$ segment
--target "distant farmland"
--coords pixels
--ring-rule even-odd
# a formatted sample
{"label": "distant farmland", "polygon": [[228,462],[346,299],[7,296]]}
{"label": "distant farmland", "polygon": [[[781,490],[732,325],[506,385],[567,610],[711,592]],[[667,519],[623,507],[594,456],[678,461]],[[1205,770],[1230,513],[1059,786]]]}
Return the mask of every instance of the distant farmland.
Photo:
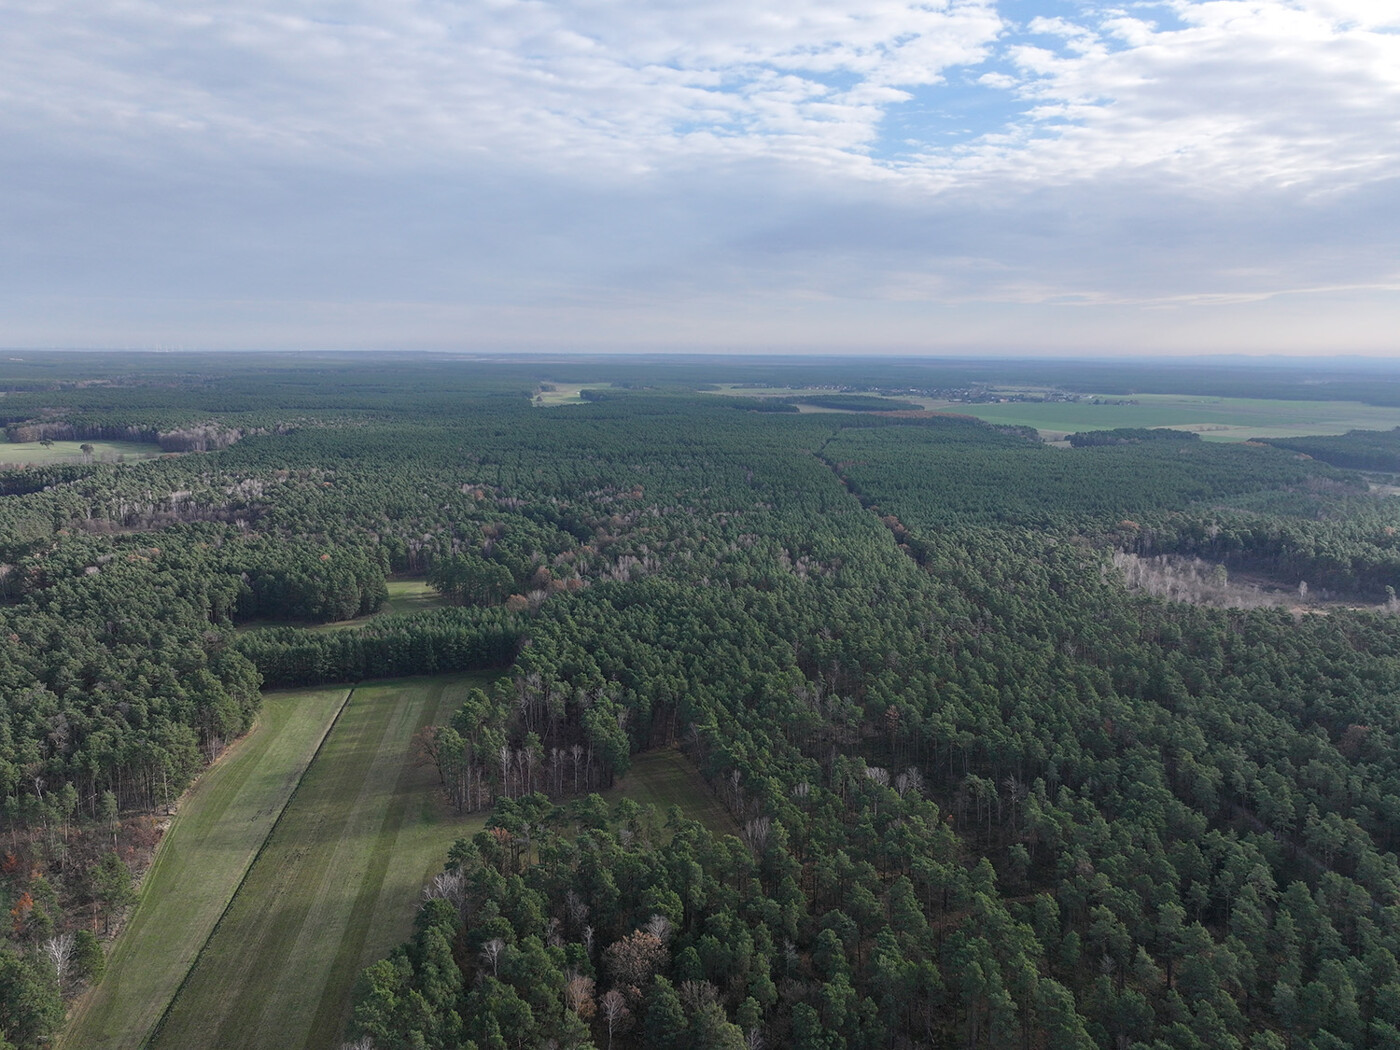
{"label": "distant farmland", "polygon": [[[913,401],[930,410],[972,416],[994,424],[1034,427],[1049,441],[1077,431],[1145,427],[1169,427],[1197,432],[1204,440],[1239,441],[1270,437],[1342,434],[1353,429],[1388,430],[1400,425],[1400,408],[1367,405],[1357,402],[1281,400],[1166,394],[1104,395],[1076,401],[1009,400],[980,403],[940,400],[901,393],[890,401],[891,411],[899,409],[899,402]],[[748,397],[801,397],[830,391],[729,386],[714,393]],[[1005,391],[1008,397],[1025,396],[1026,390]]]}

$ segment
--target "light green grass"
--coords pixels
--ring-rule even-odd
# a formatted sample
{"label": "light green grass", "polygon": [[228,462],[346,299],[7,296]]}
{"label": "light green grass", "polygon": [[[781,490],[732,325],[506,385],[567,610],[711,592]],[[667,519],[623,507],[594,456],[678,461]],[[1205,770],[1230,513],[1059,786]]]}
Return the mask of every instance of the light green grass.
{"label": "light green grass", "polygon": [[700,823],[716,834],[737,834],[739,830],[732,817],[714,795],[693,764],[677,749],[670,748],[644,752],[633,756],[629,773],[602,795],[611,803],[626,797],[642,805],[654,805],[664,812],[672,805],[678,805],[687,817]]}
{"label": "light green grass", "polygon": [[377,612],[368,615],[330,623],[314,624],[285,620],[254,620],[240,625],[237,629],[239,633],[259,628],[285,626],[302,627],[315,632],[326,632],[350,629],[362,626],[379,616],[407,614],[444,607],[449,603],[424,579],[391,579],[386,582],[388,597]]}
{"label": "light green grass", "polygon": [[1336,401],[1300,401],[1142,394],[1128,398],[1118,395],[1103,395],[1103,401],[1133,400],[1136,404],[1093,404],[1085,402],[1013,402],[990,404],[955,403],[915,397],[908,398],[932,409],[969,415],[997,424],[1035,427],[1046,438],[1057,438],[1071,432],[1126,427],[1169,427],[1196,431],[1204,440],[1239,441],[1270,437],[1340,434],[1352,429],[1390,429],[1400,425],[1400,409]]}
{"label": "light green grass", "polygon": [[405,579],[392,579],[387,581],[388,598],[377,612],[369,615],[339,622],[314,625],[308,628],[314,631],[335,631],[359,627],[379,616],[407,614],[444,607],[447,603],[436,589],[425,580]]}
{"label": "light green grass", "polygon": [[[127,462],[155,458],[163,453],[157,444],[122,441],[55,441],[46,448],[38,442],[18,443],[0,443],[0,466],[17,465],[81,464],[88,462]],[[94,450],[90,457],[81,450],[82,444],[90,444]]]}
{"label": "light green grass", "polygon": [[446,720],[481,677],[453,676],[390,682],[357,688],[203,952],[151,1045],[154,1050],[286,1050],[331,1048],[339,1044],[354,980],[365,966],[384,956],[407,936],[424,881],[441,869],[451,842],[482,827],[482,817],[453,818],[439,800],[434,769],[415,760],[414,736],[423,727]]}
{"label": "light green grass", "polygon": [[140,902],[111,949],[104,980],[78,1004],[60,1045],[71,1050],[114,1050],[139,1047],[173,996],[286,802],[349,692],[341,688],[308,692],[267,694],[255,730],[234,745],[187,794],[143,881]]}
{"label": "light green grass", "polygon": [[552,389],[541,389],[537,391],[532,403],[538,407],[551,407],[561,405],[586,403],[580,393],[585,389],[608,389],[612,387],[611,383],[604,382],[584,383],[560,383],[552,381],[544,385]]}
{"label": "light green grass", "polygon": [[388,597],[381,611],[385,614],[405,614],[443,607],[446,604],[439,592],[425,580],[413,579],[392,579],[387,581]]}

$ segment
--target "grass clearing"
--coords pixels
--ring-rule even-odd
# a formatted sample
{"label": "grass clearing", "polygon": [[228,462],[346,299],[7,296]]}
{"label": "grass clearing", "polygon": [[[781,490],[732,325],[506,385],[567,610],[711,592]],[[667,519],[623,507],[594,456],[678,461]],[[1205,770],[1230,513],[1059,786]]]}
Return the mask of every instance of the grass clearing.
{"label": "grass clearing", "polygon": [[353,629],[364,625],[379,616],[408,614],[446,607],[449,603],[424,579],[390,579],[386,581],[388,598],[377,612],[368,615],[331,623],[311,624],[296,621],[254,620],[240,625],[237,630],[242,632],[258,628],[287,626],[301,627],[314,632],[326,632]]}
{"label": "grass clearing", "polygon": [[388,597],[380,613],[395,615],[408,614],[443,607],[447,604],[439,592],[424,579],[389,579],[387,583]]}
{"label": "grass clearing", "polygon": [[461,675],[383,682],[357,688],[203,951],[150,1046],[155,1050],[192,1047],[249,1050],[320,1050],[338,1045],[354,980],[366,965],[384,956],[407,936],[424,881],[440,870],[452,840],[481,828],[484,816],[453,817],[439,799],[435,770],[414,760],[414,736],[421,728],[447,719],[482,676]]}
{"label": "grass clearing", "polygon": [[349,693],[344,688],[266,695],[256,727],[205,773],[183,801],[143,881],[141,899],[110,951],[105,978],[78,1003],[59,1046],[80,1050],[137,1050],[167,1007],[238,886]]}
{"label": "grass clearing", "polygon": [[613,384],[607,382],[577,383],[551,382],[543,383],[531,402],[538,407],[549,407],[561,405],[586,403],[582,395],[584,389],[611,389]]}
{"label": "grass clearing", "polygon": [[673,805],[679,806],[687,817],[705,825],[712,832],[719,835],[739,833],[739,829],[732,817],[711,791],[692,762],[678,748],[665,748],[640,753],[633,756],[629,773],[601,795],[612,804],[625,797],[643,805],[656,805],[663,813]]}
{"label": "grass clearing", "polygon": [[[39,442],[11,443],[0,443],[0,467],[28,465],[77,464],[91,462],[116,463],[151,459],[162,455],[162,449],[156,444],[125,441],[64,441],[54,440],[47,448]],[[92,445],[93,451],[90,456],[82,451],[82,444]]]}
{"label": "grass clearing", "polygon": [[379,610],[369,615],[339,622],[311,625],[302,625],[313,631],[336,631],[359,627],[380,616],[409,614],[444,607],[448,604],[436,589],[425,580],[417,579],[391,579],[386,582],[388,597]]}

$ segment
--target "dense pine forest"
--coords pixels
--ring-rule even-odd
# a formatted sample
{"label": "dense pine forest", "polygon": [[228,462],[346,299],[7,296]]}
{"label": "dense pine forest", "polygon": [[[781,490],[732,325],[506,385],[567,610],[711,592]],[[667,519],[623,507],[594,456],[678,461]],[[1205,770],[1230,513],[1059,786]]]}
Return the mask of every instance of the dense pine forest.
{"label": "dense pine forest", "polygon": [[[486,815],[486,829],[446,851],[406,944],[360,976],[345,1044],[362,1048],[993,1048],[1126,1050],[1400,1048],[1400,500],[1391,493],[1400,445],[1392,432],[1223,444],[1174,430],[1087,431],[1053,447],[1031,431],[923,409],[908,397],[1013,382],[1075,392],[1177,391],[1400,404],[1394,375],[1040,363],[625,361],[476,362],[421,358],[53,356],[0,364],[0,420],[11,442],[141,441],[151,460],[52,462],[0,470],[0,1046],[44,1047],[62,1025],[65,1001],[102,976],[104,939],[120,923],[165,813],[210,761],[255,722],[262,689],[485,669],[501,672],[421,742],[448,807]],[[641,752],[682,751],[737,833],[601,795]],[[381,611],[391,578],[430,582],[443,605],[412,613]],[[827,390],[766,400],[715,395],[718,382]],[[542,404],[540,393],[567,382],[594,384],[580,404]]]}

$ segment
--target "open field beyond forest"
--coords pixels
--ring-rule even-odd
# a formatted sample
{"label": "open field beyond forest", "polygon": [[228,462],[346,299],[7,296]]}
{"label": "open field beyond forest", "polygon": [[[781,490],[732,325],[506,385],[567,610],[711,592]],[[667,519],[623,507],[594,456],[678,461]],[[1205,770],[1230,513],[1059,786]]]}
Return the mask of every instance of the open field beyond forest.
{"label": "open field beyond forest", "polygon": [[[0,443],[0,467],[26,465],[80,464],[90,462],[116,463],[156,458],[162,454],[160,446],[148,443],[125,441],[66,441],[54,440],[47,448],[39,442]],[[80,447],[84,444],[91,445],[92,453],[86,453]]]}
{"label": "open field beyond forest", "polygon": [[[1097,395],[1098,401],[1013,401],[982,403],[957,402],[900,394],[894,400],[916,401],[931,410],[972,416],[994,424],[1034,427],[1049,441],[1077,431],[1146,427],[1167,427],[1195,431],[1205,440],[1240,441],[1271,437],[1342,434],[1354,429],[1388,430],[1400,425],[1400,409],[1354,402],[1281,400],[1165,394]],[[719,392],[735,396],[786,397],[831,394],[830,390],[727,387]],[[1006,397],[1039,391],[1006,390]],[[832,409],[807,409],[803,411],[837,411]]]}
{"label": "open field beyond forest", "polygon": [[1388,430],[1400,425],[1400,409],[1349,402],[1276,400],[1143,394],[1130,397],[1104,396],[1098,405],[1091,402],[1009,402],[990,404],[954,404],[912,397],[933,409],[965,413],[992,423],[1035,427],[1048,440],[1073,432],[1128,427],[1168,427],[1198,432],[1203,440],[1236,441],[1273,437],[1342,434],[1354,429]]}

